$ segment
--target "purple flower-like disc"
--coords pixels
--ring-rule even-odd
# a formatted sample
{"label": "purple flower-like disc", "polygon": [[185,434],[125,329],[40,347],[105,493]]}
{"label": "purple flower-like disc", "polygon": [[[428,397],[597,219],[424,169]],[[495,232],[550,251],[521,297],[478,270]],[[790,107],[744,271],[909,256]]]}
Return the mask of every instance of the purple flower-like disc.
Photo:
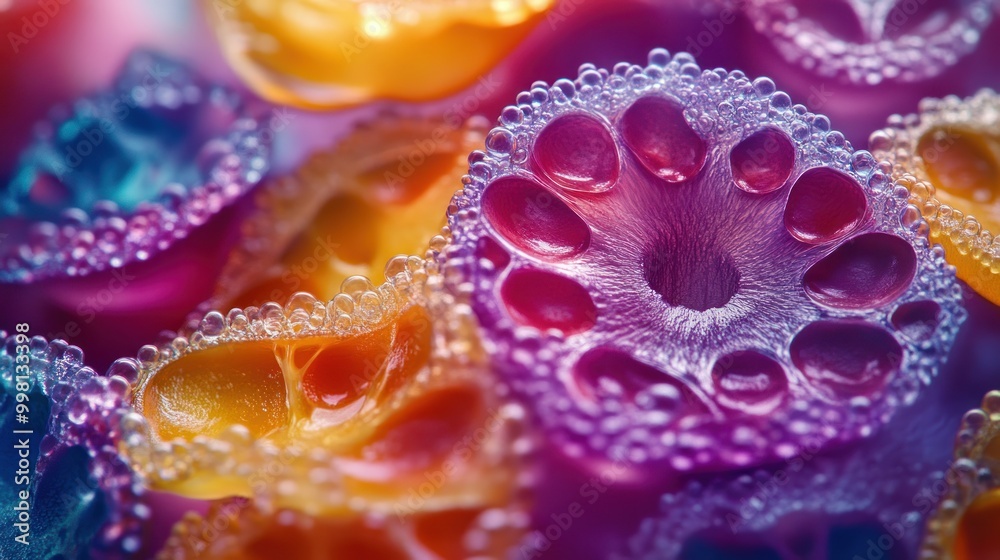
{"label": "purple flower-like disc", "polygon": [[[688,54],[654,50],[646,67],[619,63],[611,72],[584,65],[577,79],[536,84],[502,112],[499,126],[488,135],[485,151],[470,155],[471,171],[449,209],[450,244],[439,257],[452,289],[470,299],[499,372],[529,405],[553,446],[588,470],[597,471],[617,457],[627,457],[634,477],[747,467],[790,457],[805,444],[823,445],[866,437],[917,396],[937,371],[964,316],[953,271],[922,234],[926,227],[906,206],[906,196],[867,152],[855,151],[824,117],[795,104],[766,77],[751,81],[738,71],[701,70]],[[934,323],[919,339],[892,318],[901,305],[935,306]]]}

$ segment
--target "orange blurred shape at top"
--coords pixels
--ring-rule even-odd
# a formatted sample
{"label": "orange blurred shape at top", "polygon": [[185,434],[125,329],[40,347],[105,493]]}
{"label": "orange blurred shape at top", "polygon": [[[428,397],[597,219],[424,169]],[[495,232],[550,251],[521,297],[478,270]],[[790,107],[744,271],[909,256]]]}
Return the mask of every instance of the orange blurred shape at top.
{"label": "orange blurred shape at top", "polygon": [[268,301],[284,301],[297,291],[306,291],[325,301],[334,297],[345,279],[356,274],[376,278],[390,259],[399,254],[420,255],[445,224],[446,210],[454,192],[462,187],[462,176],[469,171],[468,154],[483,145],[488,127],[486,119],[475,117],[464,121],[440,116],[408,117],[393,113],[383,113],[360,125],[333,149],[317,153],[292,174],[271,181],[256,194],[256,210],[243,225],[243,243],[230,257],[220,278],[212,307],[222,309],[260,305]]}
{"label": "orange blurred shape at top", "polygon": [[417,102],[442,97],[469,86],[510,52],[544,16],[555,0],[473,0],[458,2],[451,0],[336,0],[318,1],[296,0],[204,0],[203,4],[212,21],[226,57],[245,81],[257,92],[272,101],[305,107],[341,107],[383,98]]}

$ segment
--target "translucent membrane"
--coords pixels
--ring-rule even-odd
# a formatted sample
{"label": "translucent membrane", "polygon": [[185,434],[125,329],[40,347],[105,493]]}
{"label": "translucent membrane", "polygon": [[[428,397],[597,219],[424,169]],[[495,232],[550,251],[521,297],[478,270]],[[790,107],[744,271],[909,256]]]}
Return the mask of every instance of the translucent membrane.
{"label": "translucent membrane", "polygon": [[881,233],[869,233],[852,238],[809,268],[804,275],[804,284],[809,295],[821,303],[840,308],[858,308],[878,306],[897,299],[909,286],[916,272],[917,259],[913,247],[899,236]]}
{"label": "translucent membrane", "polygon": [[[162,347],[146,346],[138,355],[134,414],[127,427],[125,453],[156,489],[201,499],[254,495],[273,504],[315,514],[336,515],[360,509],[388,515],[400,508],[427,511],[463,506],[486,509],[509,503],[520,487],[513,475],[528,447],[518,440],[521,409],[500,399],[485,368],[468,310],[439,291],[440,278],[417,257],[400,257],[390,262],[385,272],[390,281],[376,288],[364,277],[347,278],[340,293],[327,303],[303,292],[292,297],[284,307],[275,304],[206,314],[197,330]],[[250,471],[266,469],[266,478],[247,476]],[[404,505],[419,490],[415,504]]]}
{"label": "translucent membrane", "polygon": [[788,387],[787,374],[779,361],[758,351],[739,351],[720,357],[712,368],[713,379],[721,402],[737,410],[760,407],[769,408],[786,396]]}
{"label": "translucent membrane", "polygon": [[308,291],[323,300],[333,298],[342,282],[353,274],[374,278],[390,258],[400,254],[416,254],[426,249],[427,241],[439,233],[445,219],[445,209],[466,168],[468,152],[485,139],[486,125],[480,118],[456,125],[441,118],[417,118],[385,113],[364,124],[332,149],[315,155],[291,175],[276,179],[265,185],[256,196],[256,210],[244,227],[244,239],[227,263],[208,308],[259,306],[268,301],[284,301],[297,291]]}
{"label": "translucent membrane", "polygon": [[779,129],[765,128],[750,135],[734,147],[730,155],[733,176],[737,186],[751,193],[758,194],[766,194],[781,188],[792,172],[795,161],[795,149],[790,139]]}
{"label": "translucent membrane", "polygon": [[946,261],[957,268],[957,275],[977,292],[996,304],[1000,304],[1000,240],[995,237],[1000,227],[1000,163],[1000,96],[991,91],[984,90],[964,101],[955,97],[922,100],[919,114],[890,118],[887,128],[873,133],[869,141],[874,154],[892,164],[894,178],[908,190],[912,216],[922,216],[929,226],[931,240],[944,246]]}
{"label": "translucent membrane", "polygon": [[[919,216],[903,223],[907,205],[868,152],[855,152],[825,118],[796,105],[766,77],[751,81],[741,73],[699,69],[689,55],[654,50],[646,67],[621,63],[609,72],[584,64],[577,79],[537,84],[503,111],[482,152],[472,153],[470,171],[449,210],[450,241],[438,258],[452,292],[468,296],[494,352],[492,365],[531,408],[550,445],[583,469],[599,469],[615,457],[628,456],[631,480],[639,483],[668,472],[693,472],[751,466],[773,461],[805,442],[848,442],[866,436],[891,417],[898,404],[912,401],[949,347],[963,316],[954,277],[921,233]],[[937,305],[933,320],[922,310],[906,311],[905,305]],[[837,429],[825,427],[820,418],[837,418]]]}
{"label": "translucent membrane", "polygon": [[683,114],[683,106],[675,100],[654,96],[637,99],[621,116],[621,132],[624,140],[649,171],[669,182],[679,182],[689,179],[699,172],[704,164],[706,149],[705,141],[690,127]]}
{"label": "translucent membrane", "polygon": [[564,203],[539,184],[521,179],[494,182],[484,195],[483,210],[502,236],[523,250],[542,256],[563,257],[571,256],[587,248],[590,238],[590,227],[582,220]]}
{"label": "translucent membrane", "polygon": [[0,196],[0,282],[29,282],[49,277],[79,276],[148,259],[188,235],[257,183],[268,169],[271,139],[263,134],[264,122],[233,92],[207,82],[184,65],[152,52],[138,51],[130,56],[109,90],[76,101],[71,107],[55,107],[52,120],[38,124],[33,142],[22,154],[10,182]]}
{"label": "translucent membrane", "polygon": [[851,177],[828,168],[814,168],[805,171],[796,181],[791,189],[784,213],[785,226],[791,235],[803,242],[816,244],[830,242],[842,237],[858,227],[864,219],[867,205],[867,197],[860,185]]}
{"label": "translucent membrane", "polygon": [[508,53],[542,20],[555,2],[551,0],[517,0],[499,3],[482,0],[461,3],[429,0],[402,3],[337,0],[319,5],[304,0],[249,2],[220,6],[209,0],[201,3],[214,26],[224,54],[240,76],[258,93],[276,102],[308,107],[340,107],[385,98],[413,101],[437,99],[476,83],[488,95],[495,86],[487,72]]}
{"label": "translucent membrane", "polygon": [[785,59],[821,76],[835,78],[842,81],[871,86],[886,82],[913,82],[925,80],[944,72],[977,47],[984,31],[992,20],[994,8],[989,0],[929,3],[923,2],[882,2],[875,0],[824,2],[803,2],[792,0],[751,0],[739,4],[759,32],[767,36]]}
{"label": "translucent membrane", "polygon": [[997,436],[1000,426],[1000,391],[991,391],[983,399],[981,408],[971,410],[964,415],[955,441],[954,461],[946,472],[948,483],[937,501],[936,508],[927,524],[920,557],[944,560],[964,560],[993,558],[1000,550],[995,529],[998,518],[998,492],[1000,488],[1000,440]]}
{"label": "translucent membrane", "polygon": [[605,124],[590,116],[569,114],[557,119],[540,134],[533,147],[536,162],[541,172],[565,188],[589,192],[598,192],[608,189],[618,178],[620,163],[615,142]]}
{"label": "translucent membrane", "polygon": [[[6,558],[23,558],[28,546],[36,557],[128,557],[141,549],[143,534],[142,524],[150,515],[138,477],[116,451],[122,437],[117,427],[133,410],[126,404],[129,394],[129,382],[113,373],[103,378],[84,365],[82,351],[61,341],[46,342],[43,338],[0,332],[0,408],[6,412],[0,420],[0,440],[5,450],[1,463],[11,475],[0,480],[1,519],[4,525],[0,554]],[[19,529],[17,523],[25,523],[26,530]],[[27,544],[14,540],[20,536]]]}

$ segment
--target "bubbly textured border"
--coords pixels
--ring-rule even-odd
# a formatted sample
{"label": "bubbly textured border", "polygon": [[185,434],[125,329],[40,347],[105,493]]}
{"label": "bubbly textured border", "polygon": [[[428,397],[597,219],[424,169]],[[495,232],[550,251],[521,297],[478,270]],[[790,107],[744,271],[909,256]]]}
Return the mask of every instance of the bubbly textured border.
{"label": "bubbly textured border", "polygon": [[[644,520],[615,560],[676,560],[690,537],[718,534],[746,537],[765,545],[791,547],[804,530],[814,537],[829,537],[830,530],[845,523],[870,523],[890,540],[891,555],[880,542],[885,558],[891,557],[902,542],[913,555],[919,548],[924,523],[933,513],[932,494],[946,477],[942,446],[952,438],[952,427],[940,414],[941,399],[928,390],[917,405],[900,414],[876,434],[856,445],[829,450],[805,449],[791,459],[769,467],[688,480],[682,489],[662,495],[657,514]],[[866,557],[867,545],[863,545],[846,558],[831,557],[827,560],[848,560],[855,555]],[[809,558],[828,558],[815,549]]]}
{"label": "bubbly textured border", "polygon": [[874,154],[892,164],[892,175],[897,182],[908,189],[911,203],[919,209],[931,230],[949,238],[962,255],[968,254],[981,264],[988,277],[1000,283],[1000,237],[983,227],[974,216],[967,216],[935,198],[935,189],[926,171],[922,157],[917,152],[916,147],[922,136],[931,129],[943,126],[959,126],[968,130],[989,130],[994,134],[1000,133],[1000,95],[990,89],[985,89],[964,100],[956,96],[949,96],[942,99],[926,98],[921,101],[918,114],[894,115],[889,118],[886,128],[871,133],[869,144]]}
{"label": "bubbly textured border", "polygon": [[[887,13],[879,31],[884,35],[868,43],[854,43],[835,37],[818,22],[800,18],[794,2],[787,0],[723,0],[742,7],[758,32],[770,38],[783,58],[821,76],[832,77],[856,84],[877,85],[883,81],[916,82],[932,78],[946,70],[977,47],[985,30],[993,19],[994,2],[990,0],[973,0],[962,7],[961,13],[944,29],[929,37],[913,34],[890,37],[889,33],[898,30],[897,24],[890,20],[896,14],[906,19],[898,25],[903,25],[912,17],[903,6],[895,6]],[[844,2],[844,6],[850,7],[850,2]],[[866,22],[858,21],[862,28]]]}
{"label": "bubbly textured border", "polygon": [[970,410],[963,417],[955,439],[954,461],[947,471],[952,478],[948,480],[947,489],[932,517],[928,520],[925,538],[918,557],[919,560],[952,560],[952,546],[957,525],[966,509],[980,494],[1000,487],[1000,470],[995,462],[988,462],[985,456],[986,449],[1000,433],[1000,391],[995,390],[985,394],[980,408]]}
{"label": "bubbly textured border", "polygon": [[[636,98],[654,92],[666,93],[685,102],[685,116],[691,127],[704,137],[724,136],[727,130],[758,129],[765,121],[787,132],[803,160],[847,173],[858,181],[866,193],[875,225],[868,230],[891,232],[907,240],[916,250],[919,266],[913,283],[899,299],[868,312],[864,318],[887,327],[894,304],[930,298],[942,305],[942,319],[934,339],[918,344],[896,338],[907,351],[902,369],[885,391],[888,397],[875,400],[857,399],[839,406],[812,406],[806,401],[787,414],[772,414],[753,437],[744,430],[732,430],[727,438],[735,449],[722,445],[698,448],[699,434],[710,435],[725,427],[716,421],[708,432],[686,425],[687,438],[677,438],[668,457],[657,457],[681,472],[716,463],[747,467],[747,450],[757,459],[793,456],[794,445],[773,446],[790,435],[801,441],[803,421],[814,428],[811,436],[825,441],[847,441],[870,434],[874,425],[885,424],[897,407],[914,402],[920,387],[929,383],[947,352],[964,317],[960,289],[939,245],[932,247],[926,238],[927,228],[916,208],[906,203],[908,192],[890,178],[888,165],[878,163],[867,151],[855,151],[840,132],[832,131],[828,119],[792,102],[768,77],[751,81],[741,71],[702,70],[688,53],[669,54],[665,49],[651,51],[647,67],[620,62],[609,72],[585,63],[575,80],[561,79],[550,85],[540,81],[517,97],[517,106],[507,106],[486,141],[486,150],[470,154],[470,170],[449,208],[449,226],[443,233],[450,241],[438,258],[449,288],[463,301],[474,299],[474,293],[492,293],[496,282],[481,271],[484,265],[475,257],[476,244],[483,231],[479,207],[482,191],[494,179],[519,173],[528,167],[530,139],[559,114],[580,110],[607,115],[616,113]],[[524,351],[517,357],[498,347],[543,347],[551,342],[559,343],[561,335],[517,326],[492,300],[481,303],[495,324],[496,341],[486,337],[502,367],[529,368],[533,380],[554,375],[550,370],[567,351],[549,352],[544,364],[525,364]],[[824,317],[858,317],[858,313],[826,309]],[[650,458],[630,447],[630,458],[639,464]],[[572,455],[583,453],[575,443],[565,449]]]}
{"label": "bubbly textured border", "polygon": [[[503,464],[512,453],[517,464],[526,464],[535,447],[532,436],[524,432],[524,409],[506,400],[506,388],[481,374],[479,342],[468,338],[475,330],[473,314],[440,289],[441,280],[432,263],[418,257],[399,256],[388,263],[384,272],[389,281],[375,288],[367,278],[357,276],[346,279],[341,293],[325,304],[306,292],[293,295],[284,307],[271,301],[258,308],[232,309],[225,317],[218,311],[208,312],[195,332],[160,345],[142,347],[136,359],[124,358],[115,362],[108,371],[133,381],[135,395],[167,364],[187,354],[229,343],[252,340],[282,340],[320,336],[343,339],[390,325],[402,310],[412,306],[428,306],[433,330],[430,363],[407,389],[400,392],[384,405],[392,409],[399,403],[448,379],[466,379],[489,390],[504,426],[484,444],[481,454],[500,477]],[[232,425],[216,438],[198,436],[189,441],[178,438],[171,441],[159,440],[142,414],[134,413],[123,421],[124,452],[134,467],[152,481],[167,483],[183,481],[196,471],[205,470],[217,476],[233,476],[246,479],[263,468],[277,467],[277,473],[268,472],[271,483],[255,489],[254,499],[276,507],[292,507],[317,514],[315,503],[301,504],[302,496],[323,496],[325,508],[394,513],[398,503],[345,494],[341,479],[345,475],[332,466],[336,455],[312,441],[282,445],[252,438],[244,425]],[[534,477],[530,468],[518,474],[513,494],[528,493]],[[454,499],[442,491],[427,507],[438,507]]]}
{"label": "bubbly textured border", "polygon": [[[90,551],[100,557],[115,558],[129,556],[139,551],[142,543],[142,521],[149,518],[150,512],[142,499],[145,492],[137,473],[130,470],[117,450],[121,435],[119,428],[126,417],[133,412],[127,402],[131,388],[125,379],[115,376],[101,377],[83,363],[83,351],[58,339],[49,343],[39,335],[29,340],[30,373],[50,402],[48,432],[42,439],[35,474],[44,472],[48,460],[58,451],[76,446],[84,448],[90,458],[88,470],[100,488],[109,498],[109,518],[90,544]],[[3,384],[11,383],[17,356],[15,336],[0,330],[0,371],[4,372]]]}
{"label": "bubbly textured border", "polygon": [[[65,209],[59,222],[37,221],[31,225],[30,244],[9,244],[0,251],[0,282],[27,283],[48,278],[81,276],[94,272],[121,267],[131,262],[144,261],[182,239],[253,187],[265,174],[269,166],[270,146],[262,137],[266,124],[256,108],[244,102],[236,92],[222,86],[208,84],[183,65],[168,59],[160,59],[182,70],[179,83],[169,81],[159,87],[177,96],[182,90],[189,103],[211,103],[241,115],[219,136],[207,140],[204,145],[217,144],[212,148],[217,150],[225,146],[229,153],[216,162],[205,172],[206,180],[201,184],[167,188],[156,200],[140,203],[133,212],[122,211],[113,201],[96,201],[91,212],[76,208]],[[92,106],[109,110],[120,98],[113,94],[134,95],[110,90],[74,102],[74,107]],[[132,54],[113,84],[115,88],[129,85],[118,83],[132,77],[128,72],[141,61],[159,57],[151,52],[139,51]],[[158,95],[155,91],[135,103],[176,111],[171,95]],[[55,119],[41,130],[53,130],[62,120]],[[35,142],[47,141],[45,136],[39,136]]]}

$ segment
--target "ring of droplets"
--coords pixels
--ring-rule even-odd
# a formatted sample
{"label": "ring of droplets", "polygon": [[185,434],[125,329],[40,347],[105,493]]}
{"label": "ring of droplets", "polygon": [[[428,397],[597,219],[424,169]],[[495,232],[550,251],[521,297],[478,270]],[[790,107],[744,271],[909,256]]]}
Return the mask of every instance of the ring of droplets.
{"label": "ring of droplets", "polygon": [[[259,307],[232,310],[225,316],[216,310],[208,313],[194,332],[158,346],[144,345],[135,359],[121,358],[108,371],[132,381],[137,396],[162,368],[183,356],[228,344],[256,340],[289,340],[318,336],[342,340],[389,326],[405,310],[420,305],[430,309],[434,332],[429,366],[419,373],[416,381],[377,408],[394,411],[429,388],[467,378],[475,385],[489,385],[481,374],[478,342],[470,338],[476,329],[472,312],[440,288],[441,279],[434,263],[418,257],[398,256],[385,265],[386,283],[376,288],[367,278],[357,276],[346,279],[339,294],[327,303],[300,291],[283,306],[271,301]],[[247,427],[232,423],[214,438],[200,435],[190,439],[160,440],[144,416],[134,412],[122,421],[124,453],[135,469],[151,480],[167,484],[185,481],[201,471],[220,477],[234,476],[243,479],[270,466],[281,466],[277,473],[268,470],[269,484],[253,487],[254,499],[271,507],[290,506],[312,514],[321,502],[324,508],[346,507],[352,510],[394,511],[395,503],[386,503],[383,497],[368,498],[347,493],[335,452],[322,448],[322,439],[278,444],[263,438],[254,438]],[[507,463],[526,464],[536,445],[523,427],[524,409],[506,399],[503,386],[495,386],[496,412],[503,424],[482,447],[475,459],[494,466],[488,471],[498,485]],[[522,469],[511,492],[519,497],[529,492],[535,476],[531,469]],[[427,507],[453,499],[439,489]],[[373,409],[357,413],[361,424],[374,415],[381,412]]]}
{"label": "ring of droplets", "polygon": [[995,455],[996,438],[1000,432],[1000,391],[991,391],[985,395],[980,408],[971,410],[963,416],[955,441],[954,460],[948,470],[949,477],[945,492],[928,522],[919,557],[920,560],[952,560],[954,539],[959,524],[966,510],[977,497],[1000,487],[1000,471],[995,457],[987,458],[989,447]]}
{"label": "ring of droplets", "polygon": [[[185,237],[260,181],[269,166],[270,144],[263,135],[266,123],[236,93],[222,86],[209,84],[180,64],[150,53],[138,52],[132,55],[116,81],[114,89],[75,102],[71,108],[57,108],[52,114],[65,116],[37,126],[33,147],[26,152],[44,153],[55,140],[55,135],[61,124],[75,118],[97,119],[105,136],[114,133],[115,127],[106,132],[104,122],[121,129],[118,115],[124,106],[180,114],[201,107],[222,114],[232,114],[232,123],[207,138],[193,157],[203,180],[195,184],[170,183],[152,199],[140,202],[133,210],[125,210],[112,200],[98,200],[88,209],[71,207],[64,209],[57,220],[18,221],[5,240],[0,240],[0,281],[26,283],[50,277],[78,276],[147,259]],[[161,70],[171,68],[167,78],[162,78],[151,88],[145,82],[150,68]],[[2,201],[4,214],[16,219],[17,206],[13,200]],[[74,173],[57,162],[54,174]],[[209,118],[199,126],[216,126]]]}
{"label": "ring of droplets", "polygon": [[[768,79],[749,80],[740,71],[701,70],[688,53],[670,54],[657,48],[646,67],[619,63],[611,73],[584,64],[576,81],[538,82],[501,113],[500,125],[487,136],[487,151],[470,154],[470,172],[449,208],[449,244],[439,257],[448,288],[471,301],[500,373],[535,412],[558,448],[572,457],[627,455],[634,464],[665,461],[676,471],[749,465],[791,455],[802,442],[848,441],[865,436],[888,419],[898,406],[912,402],[920,389],[936,373],[964,316],[953,268],[945,264],[940,246],[929,247],[925,225],[906,203],[907,194],[866,151],[854,152],[842,134],[830,130],[829,120],[793,102]],[[913,279],[858,307],[806,293],[802,274],[807,267],[837,277],[817,264],[840,258],[828,243],[798,245],[786,292],[760,290],[733,312],[756,315],[742,331],[728,327],[725,306],[698,314],[672,307],[651,319],[643,314],[662,303],[641,286],[644,280],[636,262],[618,260],[617,254],[632,255],[641,227],[613,236],[625,216],[605,213],[594,203],[632,185],[608,183],[593,193],[570,183],[571,173],[554,179],[536,171],[529,150],[547,125],[568,114],[586,116],[599,123],[613,122],[638,98],[665,95],[684,106],[683,117],[691,134],[727,151],[760,129],[775,129],[795,144],[795,170],[780,188],[808,167],[830,170],[865,195],[868,211],[844,247],[856,240],[892,239],[914,248]],[[850,397],[830,396],[792,364],[823,345],[810,343],[842,329],[855,333],[845,349],[876,339],[881,351],[898,344],[899,354],[862,351],[894,371],[884,387]],[[711,369],[727,353],[749,350],[788,374],[785,404],[756,415],[723,415],[723,406],[705,397],[714,393]],[[572,385],[575,365],[586,350],[603,346],[626,351],[630,379],[620,379],[604,398],[585,402]],[[544,195],[547,210],[501,222],[519,210],[492,212],[482,206],[486,187],[504,182],[507,192],[533,188]],[[656,406],[628,413],[620,393],[628,383],[646,384],[647,401],[664,395],[668,404],[703,408],[670,426]],[[655,183],[620,143],[620,169],[599,162],[583,176],[604,165],[603,176]],[[929,333],[913,327],[922,314],[896,313],[898,306],[932,307]],[[737,189],[727,165],[713,171],[719,189]],[[555,302],[551,316],[532,303],[532,293],[545,294],[537,303]],[[740,232],[719,233],[720,242],[740,238]],[[789,340],[804,340],[798,350],[790,349]],[[683,316],[663,329],[673,312]]]}
{"label": "ring of droplets", "polygon": [[[82,447],[90,458],[87,469],[109,502],[108,518],[90,545],[91,553],[110,558],[129,557],[140,549],[144,522],[151,514],[142,499],[144,490],[137,476],[118,453],[123,419],[134,412],[127,403],[131,388],[125,379],[115,376],[101,377],[83,363],[83,351],[60,340],[49,342],[37,335],[29,341],[29,367],[33,386],[39,386],[50,402],[48,430],[41,441],[35,476],[44,473],[48,462],[58,453],[71,447]],[[0,370],[5,384],[12,384],[16,361],[16,337],[0,330]],[[40,408],[37,403],[32,405],[32,411]]]}
{"label": "ring of droplets", "polygon": [[[902,11],[902,7],[886,10],[886,3],[868,1],[839,3],[849,9],[865,32],[879,34],[865,42],[856,42],[836,36],[824,26],[824,22],[802,16],[795,2],[787,0],[751,0],[738,3],[749,17],[757,31],[771,39],[779,52],[787,61],[819,75],[858,84],[875,85],[884,81],[913,82],[929,79],[952,67],[957,60],[973,51],[978,45],[984,30],[992,22],[994,9],[992,0],[974,0],[963,2],[961,8],[943,28],[931,31],[929,36],[924,32],[898,33],[890,19],[904,17],[903,26],[913,16]],[[868,9],[868,15],[854,8],[855,3]]]}
{"label": "ring of droplets", "polygon": [[727,540],[735,539],[745,547],[759,550],[753,558],[839,560],[867,554],[867,538],[876,540],[898,524],[903,533],[893,533],[892,551],[882,551],[885,560],[912,557],[920,545],[920,528],[931,508],[914,499],[946,480],[939,444],[951,439],[950,428],[926,410],[927,398],[898,416],[875,435],[848,448],[821,450],[814,446],[801,447],[794,457],[770,467],[691,480],[680,490],[662,495],[658,513],[642,521],[618,559],[693,560],[699,558],[696,543],[708,543],[725,551]]}
{"label": "ring of droplets", "polygon": [[931,229],[948,238],[962,255],[969,255],[981,264],[988,281],[998,281],[1000,273],[1000,237],[986,229],[976,218],[939,201],[935,195],[935,190],[917,145],[926,133],[935,129],[956,126],[973,131],[987,131],[992,134],[1000,133],[1000,96],[990,90],[983,90],[965,100],[954,95],[940,99],[926,98],[921,101],[918,114],[894,115],[889,118],[887,127],[871,134],[868,144],[875,156],[892,164],[892,176],[909,191],[911,204],[918,210]]}
{"label": "ring of droplets", "polygon": [[[618,560],[692,560],[697,557],[689,547],[700,537],[711,540],[711,535],[734,535],[745,538],[770,552],[764,558],[789,559],[799,557],[794,554],[795,539],[789,539],[783,528],[804,532],[794,536],[804,540],[809,537],[826,549],[836,545],[837,536],[829,534],[841,523],[865,523],[877,527],[906,520],[909,528],[919,525],[920,514],[908,501],[912,494],[893,493],[884,489],[902,486],[915,492],[927,484],[926,465],[894,466],[881,473],[870,468],[872,461],[870,457],[853,456],[849,462],[838,463],[814,459],[823,465],[807,465],[808,473],[786,468],[783,481],[793,480],[793,484],[775,483],[775,471],[760,470],[715,482],[692,482],[680,492],[663,496],[660,502],[660,516],[643,521],[636,535],[629,540],[628,552],[618,555]],[[917,531],[910,529],[904,543],[912,552],[916,547]],[[843,472],[873,474],[871,478],[856,477],[846,484],[842,476]],[[760,489],[780,486],[780,494],[771,494]],[[838,560],[844,557],[833,555],[809,557]],[[797,519],[809,519],[809,526],[798,526]],[[866,548],[862,547],[851,553],[864,553]],[[749,510],[753,515],[743,516]]]}

